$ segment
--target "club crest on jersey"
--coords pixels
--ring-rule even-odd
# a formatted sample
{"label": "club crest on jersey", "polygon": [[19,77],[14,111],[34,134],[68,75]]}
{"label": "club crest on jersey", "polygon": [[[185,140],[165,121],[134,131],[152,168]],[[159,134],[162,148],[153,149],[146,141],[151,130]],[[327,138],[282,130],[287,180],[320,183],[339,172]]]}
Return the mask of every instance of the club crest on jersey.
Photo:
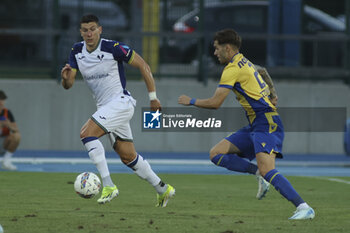
{"label": "club crest on jersey", "polygon": [[103,53],[102,55],[97,55],[97,58],[101,61],[102,61],[104,57]]}

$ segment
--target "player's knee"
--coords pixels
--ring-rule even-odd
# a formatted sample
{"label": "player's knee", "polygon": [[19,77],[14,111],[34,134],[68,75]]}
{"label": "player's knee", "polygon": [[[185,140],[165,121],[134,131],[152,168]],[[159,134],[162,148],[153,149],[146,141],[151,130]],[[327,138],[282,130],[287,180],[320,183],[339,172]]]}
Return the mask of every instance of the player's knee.
{"label": "player's knee", "polygon": [[84,138],[93,136],[92,132],[91,134],[91,129],[86,125],[85,125],[81,128],[80,133],[80,138],[82,139]]}
{"label": "player's knee", "polygon": [[21,135],[18,131],[16,134],[15,132],[15,139],[18,144],[21,140]]}
{"label": "player's knee", "polygon": [[7,136],[6,140],[12,144],[17,145],[18,145],[21,139],[21,134],[17,132],[15,133],[11,133],[11,134]]}
{"label": "player's knee", "polygon": [[15,132],[15,133],[10,134],[11,140],[14,142],[19,143],[21,139],[21,134],[19,132]]}
{"label": "player's knee", "polygon": [[264,176],[270,171],[274,169],[275,169],[275,161],[273,156],[266,153],[258,153],[256,156],[258,168],[261,175]]}
{"label": "player's knee", "polygon": [[210,160],[212,160],[216,155],[221,154],[214,146],[210,151],[209,154]]}
{"label": "player's knee", "polygon": [[80,138],[83,139],[90,136],[87,132],[86,130],[81,130],[80,133]]}

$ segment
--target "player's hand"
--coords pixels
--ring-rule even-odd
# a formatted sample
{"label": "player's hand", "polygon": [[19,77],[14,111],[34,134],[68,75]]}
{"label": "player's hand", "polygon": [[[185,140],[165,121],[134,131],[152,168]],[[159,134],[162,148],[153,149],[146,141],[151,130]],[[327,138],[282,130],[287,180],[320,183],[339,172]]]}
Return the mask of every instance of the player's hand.
{"label": "player's hand", "polygon": [[72,87],[75,79],[76,71],[68,64],[67,64],[62,68],[61,72],[62,82],[61,81],[62,86],[66,89],[68,89]]}
{"label": "player's hand", "polygon": [[190,97],[185,95],[181,95],[178,99],[178,103],[184,105],[190,105],[190,101],[191,99]]}
{"label": "player's hand", "polygon": [[67,80],[68,80],[68,79],[70,76],[71,70],[72,72],[72,67],[68,64],[66,64],[62,69],[61,71],[61,75],[62,79]]}
{"label": "player's hand", "polygon": [[277,106],[278,98],[278,96],[275,96],[270,98],[270,102],[275,106]]}
{"label": "player's hand", "polygon": [[160,112],[161,108],[161,105],[159,100],[157,99],[155,99],[151,101],[150,102],[151,111],[155,111],[159,110]]}

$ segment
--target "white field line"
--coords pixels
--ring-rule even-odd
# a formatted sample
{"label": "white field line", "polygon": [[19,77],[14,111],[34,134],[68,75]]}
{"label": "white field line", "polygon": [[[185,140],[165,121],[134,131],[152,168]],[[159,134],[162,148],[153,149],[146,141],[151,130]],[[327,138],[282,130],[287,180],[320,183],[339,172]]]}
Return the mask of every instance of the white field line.
{"label": "white field line", "polygon": [[326,180],[332,181],[335,182],[343,183],[348,184],[350,185],[350,181],[345,180],[337,178],[327,178]]}
{"label": "white field line", "polygon": [[333,178],[321,177],[307,177],[309,178],[313,178],[322,180],[326,180],[328,181],[341,183],[348,184],[350,185],[350,181],[337,178]]}
{"label": "white field line", "polygon": [[[11,162],[18,163],[23,163],[40,164],[44,163],[75,164],[79,164],[79,163],[83,164],[92,163],[88,156],[85,158],[52,158],[46,157],[48,158],[42,157],[37,158],[35,157],[30,157],[22,158],[18,157],[12,158]],[[316,161],[277,161],[275,166],[279,166],[294,167],[294,166],[301,167],[350,167],[350,162],[338,162],[324,161],[320,162]],[[148,162],[152,164],[178,165],[210,165],[213,163],[208,159],[147,159]],[[119,158],[113,159],[108,158],[107,162],[111,164],[122,164]],[[0,161],[2,161],[2,158],[0,158]]]}
{"label": "white field line", "polygon": [[[27,163],[36,164],[49,163],[68,164],[66,163],[75,164],[92,164],[92,161],[88,158],[12,158],[11,162],[16,163]],[[160,164],[181,165],[209,165],[212,163],[208,160],[199,160],[181,159],[183,160],[177,159],[147,159],[148,162],[152,164]],[[108,164],[122,164],[121,160],[119,159],[107,159]]]}

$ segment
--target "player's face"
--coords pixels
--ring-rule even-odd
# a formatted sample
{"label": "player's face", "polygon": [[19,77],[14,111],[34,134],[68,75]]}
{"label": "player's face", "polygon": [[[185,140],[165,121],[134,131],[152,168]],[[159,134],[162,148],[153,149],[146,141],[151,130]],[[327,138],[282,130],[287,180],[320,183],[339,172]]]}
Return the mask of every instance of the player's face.
{"label": "player's face", "polygon": [[229,62],[230,58],[228,58],[228,55],[227,48],[226,44],[220,45],[216,39],[214,42],[214,55],[217,56],[218,59],[221,64],[227,64],[225,63]]}
{"label": "player's face", "polygon": [[95,22],[91,22],[87,23],[82,23],[80,29],[81,35],[83,38],[88,48],[88,50],[94,50],[97,46],[99,42],[100,36],[100,35],[102,32],[102,27],[100,26]]}

